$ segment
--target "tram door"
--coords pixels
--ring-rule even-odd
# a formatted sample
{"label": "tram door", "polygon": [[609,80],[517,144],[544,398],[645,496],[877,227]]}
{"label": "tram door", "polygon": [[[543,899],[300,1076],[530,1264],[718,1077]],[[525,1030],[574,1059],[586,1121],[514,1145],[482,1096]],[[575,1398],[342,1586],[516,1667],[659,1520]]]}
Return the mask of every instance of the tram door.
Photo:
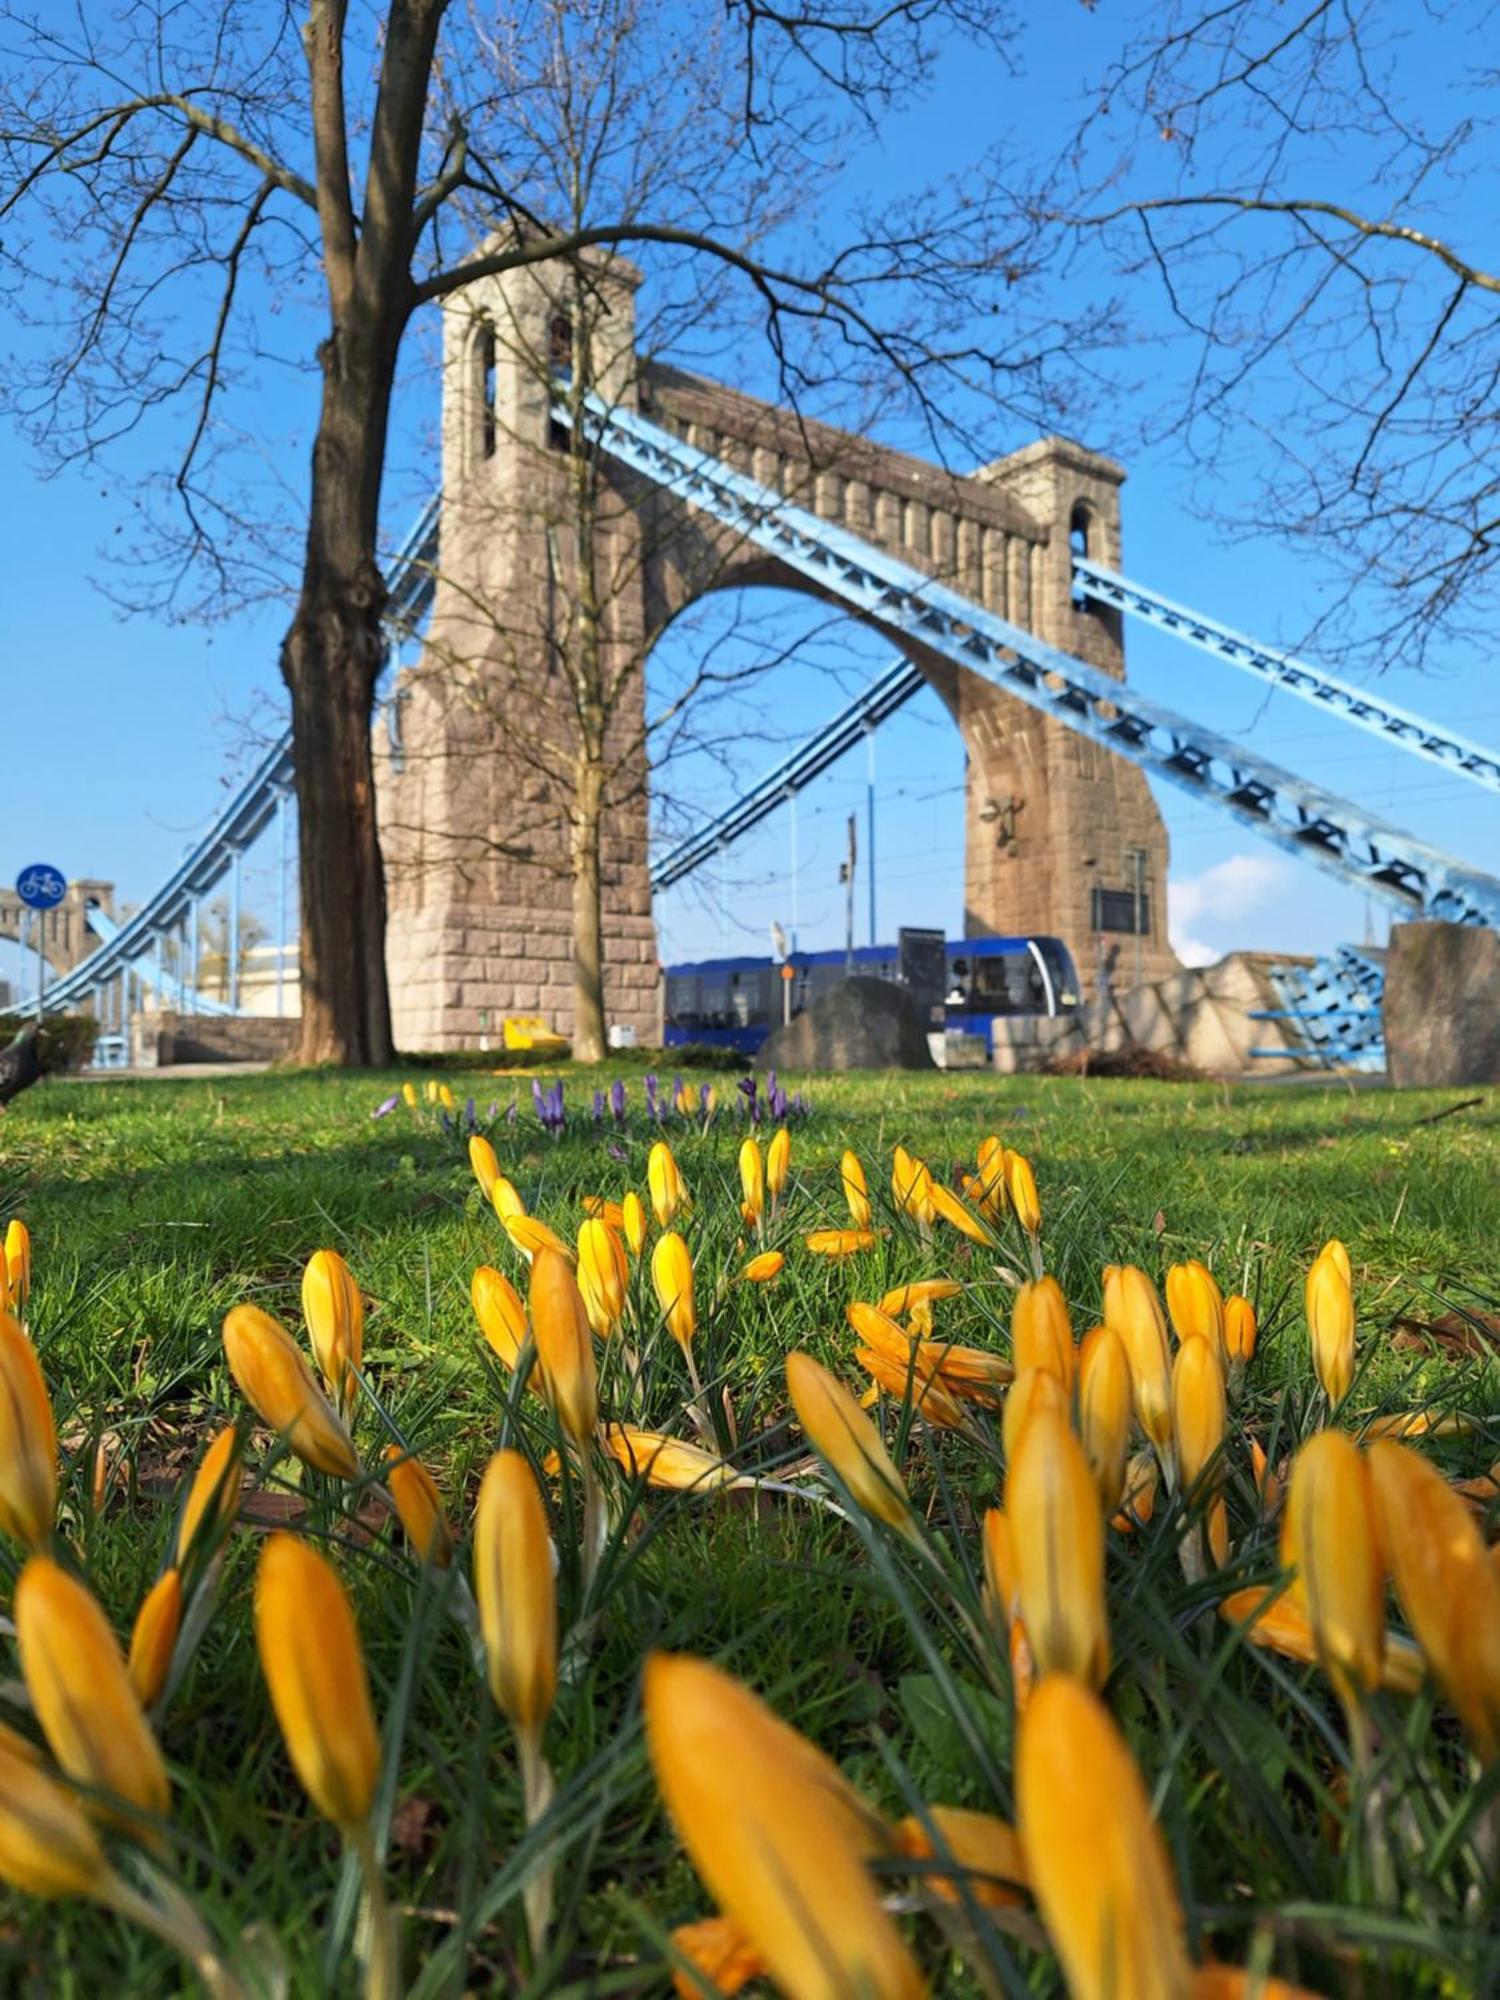
{"label": "tram door", "polygon": [[939,929],[902,927],[898,933],[899,979],[910,992],[922,1023],[929,1032],[942,1032],[946,1023],[947,953],[945,933]]}

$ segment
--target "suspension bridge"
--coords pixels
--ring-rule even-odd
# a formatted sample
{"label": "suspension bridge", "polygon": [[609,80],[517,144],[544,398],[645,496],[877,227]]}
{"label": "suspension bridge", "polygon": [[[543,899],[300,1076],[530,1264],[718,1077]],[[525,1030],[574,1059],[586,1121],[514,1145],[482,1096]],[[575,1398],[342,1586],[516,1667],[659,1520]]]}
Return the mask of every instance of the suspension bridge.
{"label": "suspension bridge", "polygon": [[[750,580],[789,579],[879,628],[901,647],[900,657],[754,785],[648,862],[652,891],[678,883],[778,810],[931,684],[966,725],[979,688],[996,716],[1026,709],[1109,757],[1082,770],[1096,779],[1112,758],[1194,797],[1275,846],[1374,896],[1400,917],[1500,927],[1500,880],[1134,690],[1114,671],[1027,629],[1046,620],[1035,545],[1060,539],[1032,534],[1031,568],[1011,566],[993,585],[982,565],[992,532],[1003,557],[1028,531],[1002,489],[955,506],[943,547],[936,485],[923,490],[931,527],[922,562],[909,560],[910,516],[881,514],[903,471],[861,461],[828,498],[819,473],[816,508],[789,492],[786,464],[727,432],[691,422],[693,379],[662,370],[641,408],[592,395],[582,410],[589,440],[630,492],[713,537],[715,550],[743,550],[740,573]],[[168,879],[125,921],[88,908],[95,946],[52,982],[44,998],[49,1011],[85,1007],[116,1021],[132,986],[186,1012],[234,1013],[239,993],[212,1002],[198,988],[199,912],[207,895],[228,886],[228,964],[238,966],[242,857],[267,835],[285,844],[294,769],[290,735],[273,745]],[[1492,793],[1500,791],[1500,754],[1241,633],[1126,576],[1097,555],[1098,475],[1093,503],[1070,513],[1060,576],[1079,632],[1095,644],[1087,613],[1142,622],[1216,661]],[[1312,967],[1286,965],[1279,976],[1280,1010],[1322,1061],[1378,1061],[1382,970],[1378,952],[1338,946]],[[474,469],[445,441],[444,494],[431,499],[390,564],[387,628],[391,654],[418,637],[442,586],[455,493]],[[400,702],[391,703],[387,748],[398,773],[405,727]],[[558,393],[543,414],[552,433],[574,421],[573,400]],[[1019,454],[1015,490],[1034,495],[1039,457]]]}

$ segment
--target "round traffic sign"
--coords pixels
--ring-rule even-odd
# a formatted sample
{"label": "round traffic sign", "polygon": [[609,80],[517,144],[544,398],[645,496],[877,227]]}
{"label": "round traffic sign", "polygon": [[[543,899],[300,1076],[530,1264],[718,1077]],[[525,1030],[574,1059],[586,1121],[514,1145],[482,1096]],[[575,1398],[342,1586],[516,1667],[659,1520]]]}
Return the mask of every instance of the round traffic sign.
{"label": "round traffic sign", "polygon": [[67,890],[66,878],[60,870],[48,864],[31,864],[21,870],[16,883],[17,894],[24,905],[37,910],[47,910],[55,907],[64,900]]}

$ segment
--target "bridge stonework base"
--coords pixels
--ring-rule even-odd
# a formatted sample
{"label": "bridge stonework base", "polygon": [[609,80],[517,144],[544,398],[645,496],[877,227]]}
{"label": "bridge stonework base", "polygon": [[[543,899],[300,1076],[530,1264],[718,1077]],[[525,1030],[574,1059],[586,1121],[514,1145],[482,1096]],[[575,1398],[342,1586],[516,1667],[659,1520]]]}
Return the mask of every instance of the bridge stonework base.
{"label": "bridge stonework base", "polygon": [[[608,579],[596,621],[604,682],[616,688],[609,724],[601,891],[607,1018],[655,1041],[661,1001],[649,881],[644,673],[649,647],[681,609],[711,591],[759,583],[808,590],[808,583],[673,498],[605,472],[596,494],[590,563],[580,563],[567,453],[549,420],[548,376],[570,323],[540,270],[478,282],[445,307],[441,567],[421,660],[399,679],[395,726],[379,741],[380,808],[391,904],[388,952],[397,1043],[401,1048],[498,1046],[503,1014],[539,1013],[564,1034],[573,1031],[572,847],[580,721],[568,675],[580,638],[578,578]],[[1052,644],[1123,679],[1119,616],[1073,603],[1070,537],[1103,563],[1120,567],[1120,467],[1062,438],[1046,438],[965,478],[837,429],[794,421],[786,411],[635,354],[634,270],[601,257],[587,292],[607,307],[588,322],[592,377],[607,402],[632,409],[809,510],[900,557]],[[1135,768],[971,673],[891,632],[949,707],[967,747],[965,934],[1059,934],[1077,960],[1085,994],[1165,977],[1178,969],[1166,935],[1167,836],[1146,782]]]}

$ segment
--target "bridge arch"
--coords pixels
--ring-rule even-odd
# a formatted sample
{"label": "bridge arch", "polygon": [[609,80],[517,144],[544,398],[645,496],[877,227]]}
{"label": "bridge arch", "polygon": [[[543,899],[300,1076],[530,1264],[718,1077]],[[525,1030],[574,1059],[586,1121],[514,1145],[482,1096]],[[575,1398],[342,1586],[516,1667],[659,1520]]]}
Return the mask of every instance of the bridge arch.
{"label": "bridge arch", "polygon": [[[557,620],[568,617],[556,533],[546,518],[567,461],[554,450],[549,377],[560,303],[537,270],[479,282],[445,307],[446,384],[473,382],[465,358],[476,322],[498,330],[494,407],[502,446],[476,465],[467,396],[445,397],[442,561],[424,658],[404,685],[401,768],[382,771],[381,811],[390,875],[392,984],[401,1041],[469,1043],[505,1011],[544,1011],[566,1029],[571,1010],[569,881],[555,774],[507,739],[503,721],[456,695],[437,663],[468,651],[491,686],[546,704]],[[608,350],[592,360],[599,392],[842,531],[893,553],[1015,624],[1118,677],[1125,671],[1118,615],[1074,606],[1070,538],[1079,526],[1095,559],[1119,567],[1121,467],[1067,439],[1046,437],[966,477],[635,353],[632,332],[636,273],[616,260],[602,265],[597,283],[609,294]],[[1090,986],[1117,942],[1100,929],[1127,902],[1146,919],[1127,973],[1159,978],[1177,967],[1165,934],[1166,833],[1145,780],[1133,766],[900,633],[888,637],[935,688],[961,732],[966,753],[965,926],[969,935],[1025,931],[1061,934]],[[611,472],[608,559],[633,581],[619,602],[612,646],[644,654],[690,604],[716,591],[765,583],[809,593],[808,581],[746,546],[683,499]],[[649,1035],[656,1025],[655,950],[647,866],[647,772],[611,808],[604,880],[610,1013]],[[1134,870],[1143,872],[1145,894],[1123,900]],[[494,629],[480,631],[480,600]]]}

